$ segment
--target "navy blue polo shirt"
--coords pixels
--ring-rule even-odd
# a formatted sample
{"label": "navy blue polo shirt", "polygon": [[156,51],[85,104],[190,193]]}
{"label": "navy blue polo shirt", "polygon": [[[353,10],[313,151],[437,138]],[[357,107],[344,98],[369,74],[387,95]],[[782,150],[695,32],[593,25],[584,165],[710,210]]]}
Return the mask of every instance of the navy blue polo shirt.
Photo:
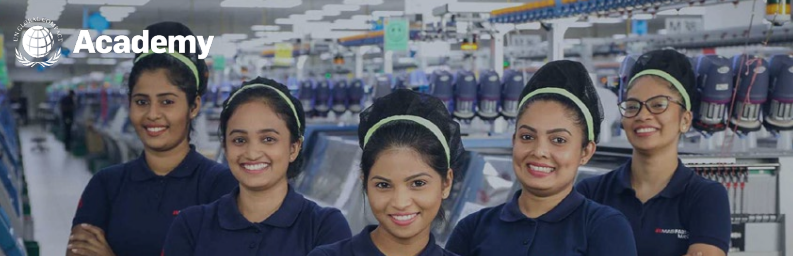
{"label": "navy blue polo shirt", "polygon": [[519,208],[518,200],[522,191],[518,191],[510,201],[499,206],[483,209],[464,218],[457,224],[446,245],[446,249],[462,256],[471,256],[475,255],[486,256],[569,255],[608,256],[633,256],[637,255],[634,241],[630,226],[624,216],[614,209],[599,204],[585,198],[574,190],[550,211],[534,219],[526,217]]}
{"label": "navy blue polo shirt", "polygon": [[137,256],[160,255],[168,229],[179,211],[190,206],[208,203],[216,200],[236,187],[238,183],[226,166],[220,165],[200,154],[191,145],[191,150],[178,166],[165,176],[158,176],[148,167],[144,154],[132,161],[106,168],[95,174],[89,182],[83,193],[73,220],[73,225],[87,223],[103,229],[106,234],[106,239],[116,255],[121,256],[128,255]]}
{"label": "navy blue polo shirt", "polygon": [[689,245],[697,243],[713,245],[727,252],[729,247],[731,228],[729,204],[726,189],[722,184],[700,177],[678,159],[678,166],[668,184],[660,193],[643,204],[637,198],[631,184],[631,160],[613,171],[606,174],[581,181],[576,188],[580,193],[593,200],[621,211],[628,219],[633,229],[639,255],[646,256],[686,255]]}
{"label": "navy blue polo shirt", "polygon": [[253,223],[248,221],[239,210],[237,202],[239,188],[210,204],[192,207],[181,212],[172,225],[165,243],[164,255],[180,256],[185,255],[283,255],[298,256],[305,255],[318,246],[332,243],[352,237],[348,223],[338,209],[321,207],[294,191],[291,185],[283,202],[278,210],[261,223]]}
{"label": "navy blue polo shirt", "polygon": [[[377,225],[371,225],[366,227],[357,235],[349,239],[332,244],[319,247],[311,252],[308,256],[385,256],[376,246],[372,240],[370,233],[378,227]],[[430,232],[430,238],[428,243],[418,256],[457,256],[456,254],[446,251],[435,243],[434,236]]]}

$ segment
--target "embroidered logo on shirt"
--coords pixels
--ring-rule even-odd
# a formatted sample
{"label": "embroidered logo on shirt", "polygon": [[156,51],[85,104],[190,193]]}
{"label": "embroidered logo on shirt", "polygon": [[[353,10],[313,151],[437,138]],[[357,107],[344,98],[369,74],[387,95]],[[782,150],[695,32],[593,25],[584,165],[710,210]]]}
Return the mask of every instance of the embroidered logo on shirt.
{"label": "embroidered logo on shirt", "polygon": [[655,231],[656,234],[668,234],[677,235],[678,239],[689,239],[689,235],[688,231],[681,229],[667,229],[657,228]]}
{"label": "embroidered logo on shirt", "polygon": [[172,213],[173,216],[177,216],[178,215],[180,211],[178,210],[174,210]]}

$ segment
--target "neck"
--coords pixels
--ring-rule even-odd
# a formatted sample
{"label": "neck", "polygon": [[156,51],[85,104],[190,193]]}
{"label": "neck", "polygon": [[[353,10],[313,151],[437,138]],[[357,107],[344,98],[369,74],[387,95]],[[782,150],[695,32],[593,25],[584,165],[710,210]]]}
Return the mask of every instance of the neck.
{"label": "neck", "polygon": [[370,233],[370,237],[375,245],[384,255],[395,256],[415,256],[420,254],[427,246],[429,242],[430,230],[429,226],[427,227],[414,237],[408,238],[398,238],[388,232],[381,226],[380,226]]}
{"label": "neck", "polygon": [[572,186],[571,186],[558,193],[548,196],[540,196],[533,194],[524,188],[521,193],[518,200],[519,207],[522,213],[529,218],[537,218],[545,214],[550,211],[560,203],[566,197],[572,192]]}
{"label": "neck", "polygon": [[149,167],[156,175],[165,176],[175,169],[184,159],[190,151],[190,147],[186,140],[185,140],[174,148],[166,151],[157,151],[146,148],[144,149],[146,162]]}
{"label": "neck", "polygon": [[663,190],[669,182],[678,166],[678,154],[677,150],[667,150],[658,150],[655,152],[641,152],[634,150],[631,162],[631,183],[635,191],[636,189],[656,191],[652,196]]}
{"label": "neck", "polygon": [[278,183],[272,187],[262,190],[253,190],[240,184],[240,193],[237,200],[239,210],[247,220],[253,223],[258,223],[267,219],[280,208],[288,192],[288,182],[284,181]]}

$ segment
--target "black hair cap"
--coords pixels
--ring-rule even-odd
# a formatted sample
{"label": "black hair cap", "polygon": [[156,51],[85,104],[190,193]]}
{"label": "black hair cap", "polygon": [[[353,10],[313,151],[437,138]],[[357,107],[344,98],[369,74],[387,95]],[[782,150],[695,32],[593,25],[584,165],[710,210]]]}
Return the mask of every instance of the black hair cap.
{"label": "black hair cap", "polygon": [[[200,47],[196,46],[195,53],[190,53],[190,46],[186,43],[183,50],[178,43],[173,46],[175,51],[188,58],[194,63],[199,74],[199,81],[197,81],[199,87],[198,94],[201,95],[207,90],[208,70],[205,60],[197,58],[202,53]],[[145,30],[148,30],[149,37],[153,37],[158,35],[166,37],[173,36],[195,36],[191,30],[185,25],[178,22],[166,21],[153,24],[146,27]],[[135,59],[137,59],[142,53],[135,54]],[[190,68],[184,67],[188,70]]]}
{"label": "black hair cap", "polygon": [[[597,143],[599,140],[600,127],[604,118],[602,105],[590,76],[586,69],[581,63],[567,60],[560,60],[550,62],[541,67],[531,78],[527,83],[520,95],[521,100],[527,95],[536,90],[544,88],[559,88],[567,91],[576,97],[588,108],[593,120],[593,126],[595,138],[586,138],[585,143],[591,139]],[[580,114],[581,122],[586,125],[582,110],[577,107],[571,100],[564,96],[553,94],[540,94],[532,97],[532,99],[554,99],[566,102],[567,105],[574,109]],[[526,105],[520,107],[522,113]],[[524,104],[531,102],[533,100],[529,99]],[[587,134],[585,126],[584,134]]]}
{"label": "black hair cap", "polygon": [[369,129],[381,120],[396,115],[408,115],[417,116],[428,120],[438,127],[446,139],[450,153],[450,157],[449,162],[453,170],[460,170],[463,163],[461,160],[465,152],[461,139],[459,124],[453,120],[446,107],[443,102],[439,99],[430,95],[420,93],[407,89],[398,89],[386,96],[376,99],[372,105],[363,111],[360,115],[360,121],[358,129],[359,145],[363,150],[364,146],[364,139]]}

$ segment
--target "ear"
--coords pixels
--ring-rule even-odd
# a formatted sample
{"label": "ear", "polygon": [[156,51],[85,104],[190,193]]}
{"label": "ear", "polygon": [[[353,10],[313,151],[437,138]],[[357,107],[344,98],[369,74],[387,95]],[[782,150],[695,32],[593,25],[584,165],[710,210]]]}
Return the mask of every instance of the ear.
{"label": "ear", "polygon": [[296,159],[300,152],[302,148],[303,139],[302,137],[296,142],[291,144],[290,147],[290,163],[296,160]]}
{"label": "ear", "polygon": [[191,110],[190,108],[190,119],[192,119],[196,118],[200,111],[202,106],[202,100],[200,96],[196,96],[195,100],[194,101],[194,106]]}
{"label": "ear", "polygon": [[449,197],[451,189],[453,185],[454,176],[454,172],[453,169],[449,168],[447,172],[446,179],[445,183],[444,181],[443,183],[442,196],[443,199],[447,199]]}
{"label": "ear", "polygon": [[581,161],[580,165],[585,165],[593,156],[596,150],[597,145],[593,141],[589,141],[586,146],[586,147],[583,148],[582,153]]}
{"label": "ear", "polygon": [[680,132],[682,133],[686,133],[690,129],[692,125],[693,115],[692,111],[685,111],[682,116],[681,119],[680,126]]}

